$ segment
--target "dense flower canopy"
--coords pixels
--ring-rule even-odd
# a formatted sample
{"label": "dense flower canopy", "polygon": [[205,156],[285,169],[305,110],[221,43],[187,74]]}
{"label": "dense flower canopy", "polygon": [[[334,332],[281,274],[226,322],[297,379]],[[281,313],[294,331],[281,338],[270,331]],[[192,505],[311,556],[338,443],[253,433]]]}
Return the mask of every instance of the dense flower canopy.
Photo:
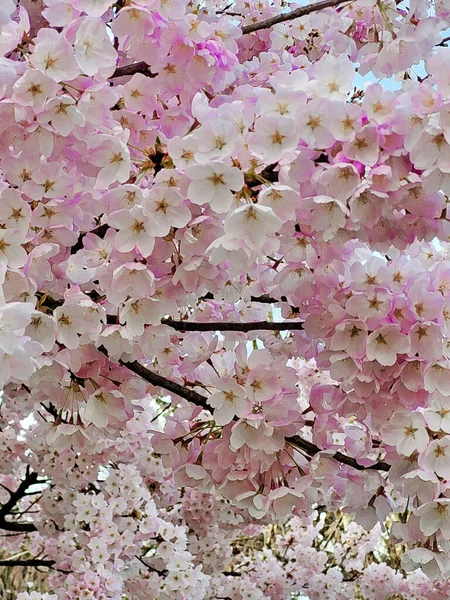
{"label": "dense flower canopy", "polygon": [[312,600],[412,598],[447,599],[450,594],[450,345],[450,55],[446,35],[450,27],[450,4],[445,0],[327,0],[304,6],[275,1],[95,0],[1,0],[0,7],[0,356],[1,413],[0,520],[6,564],[50,569],[49,592],[19,593],[18,600],[121,600],[284,599],[304,593]]}

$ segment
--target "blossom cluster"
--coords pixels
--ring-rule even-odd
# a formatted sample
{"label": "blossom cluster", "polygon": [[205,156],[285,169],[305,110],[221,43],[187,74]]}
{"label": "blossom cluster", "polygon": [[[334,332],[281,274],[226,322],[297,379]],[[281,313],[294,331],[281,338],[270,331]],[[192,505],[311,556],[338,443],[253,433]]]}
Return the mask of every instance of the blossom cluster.
{"label": "blossom cluster", "polygon": [[[2,450],[0,528],[19,534],[6,542],[12,556],[25,550],[52,570],[51,583],[58,600],[144,598],[183,600],[219,597],[277,600],[304,591],[314,600],[350,598],[354,591],[346,573],[354,567],[328,568],[326,550],[311,550],[316,506],[345,511],[373,535],[390,518],[389,539],[408,546],[401,560],[402,576],[386,563],[367,565],[358,553],[359,589],[369,600],[396,595],[444,598],[450,566],[450,273],[449,260],[450,86],[446,40],[450,14],[444,3],[421,0],[406,8],[393,0],[337,2],[322,10],[310,6],[300,18],[269,21],[285,9],[280,1],[189,3],[185,0],[23,0],[3,0],[0,11],[0,384],[3,388],[0,439]],[[249,568],[233,571],[238,537],[257,537],[271,522],[288,523],[295,536],[306,527],[308,553],[282,535],[274,547],[263,546]],[[387,77],[396,84],[390,89],[378,81]],[[360,76],[371,78],[361,89]]]}

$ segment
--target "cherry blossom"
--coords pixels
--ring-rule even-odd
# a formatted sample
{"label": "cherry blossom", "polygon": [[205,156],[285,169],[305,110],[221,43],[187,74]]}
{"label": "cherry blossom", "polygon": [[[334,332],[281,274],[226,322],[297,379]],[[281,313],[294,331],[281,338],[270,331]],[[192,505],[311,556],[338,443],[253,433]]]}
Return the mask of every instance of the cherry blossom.
{"label": "cherry blossom", "polygon": [[208,402],[214,409],[214,418],[218,425],[225,425],[233,420],[234,416],[241,417],[245,417],[251,410],[252,405],[246,397],[245,389],[241,386],[237,385],[233,379],[226,380],[222,379],[220,383],[220,391],[216,392],[208,398]]}
{"label": "cherry blossom", "polygon": [[244,183],[244,179],[241,171],[234,167],[229,167],[219,162],[212,161],[205,165],[197,165],[186,168],[186,175],[192,180],[188,189],[188,198],[195,204],[202,205],[209,202],[210,207],[217,212],[222,213],[229,211],[232,205],[234,196],[232,192],[240,191]]}
{"label": "cherry blossom", "polygon": [[116,390],[107,391],[100,388],[93,393],[87,400],[84,416],[87,420],[99,428],[104,427],[112,421],[124,421],[131,417],[133,412],[131,407],[127,407],[123,396]]}
{"label": "cherry blossom", "polygon": [[406,598],[445,600],[450,596],[449,460],[450,444],[450,276],[449,257],[450,89],[447,40],[450,18],[445,2],[413,4],[335,1],[304,6],[249,2],[191,4],[185,0],[115,2],[108,0],[4,0],[0,8],[0,354],[1,412],[0,525],[3,547],[0,567],[37,569],[41,588],[26,585],[27,573],[10,593],[24,600],[138,600],[157,597],[163,600],[283,600],[292,597],[326,600]]}
{"label": "cherry blossom", "polygon": [[277,231],[281,223],[279,219],[270,207],[250,204],[238,207],[227,216],[224,225],[225,232],[233,238],[242,237],[247,240],[249,244],[258,249],[262,247],[266,240],[266,236]]}
{"label": "cherry blossom", "polygon": [[408,352],[409,348],[409,340],[402,334],[398,325],[386,325],[377,329],[370,334],[367,339],[367,345],[366,352],[368,360],[377,360],[381,365],[391,366],[396,362],[397,354],[402,354]]}
{"label": "cherry blossom", "polygon": [[415,512],[419,517],[419,525],[422,531],[426,535],[431,535],[437,531],[441,531],[444,536],[448,535],[448,529],[450,524],[448,520],[448,500],[437,500],[437,501],[424,504]]}
{"label": "cherry blossom", "polygon": [[429,440],[428,434],[425,428],[425,423],[424,419],[420,413],[414,413],[410,414],[406,413],[395,412],[391,418],[389,423],[383,430],[383,437],[388,444],[394,445],[399,453],[409,457],[414,452],[422,452],[427,448]]}

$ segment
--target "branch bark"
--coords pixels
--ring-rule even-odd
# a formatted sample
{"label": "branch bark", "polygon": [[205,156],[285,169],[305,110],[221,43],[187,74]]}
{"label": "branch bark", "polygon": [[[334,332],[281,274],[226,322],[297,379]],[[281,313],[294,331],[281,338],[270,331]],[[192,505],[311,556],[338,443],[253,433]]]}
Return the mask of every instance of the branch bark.
{"label": "branch bark", "polygon": [[0,567],[43,567],[52,568],[56,561],[50,560],[38,559],[10,560],[6,559],[4,560],[0,560]]}
{"label": "branch bark", "polygon": [[[280,322],[261,321],[251,322],[230,322],[222,321],[200,322],[186,321],[169,318],[162,318],[161,323],[169,326],[178,331],[230,331],[243,332],[268,330],[271,331],[286,331],[303,330],[303,322],[291,320]],[[52,310],[64,304],[64,300],[56,300],[46,295],[42,305],[47,307]],[[256,302],[271,303],[278,301],[268,296],[260,296],[258,297],[252,297],[252,301]],[[107,315],[107,324],[118,324],[119,322],[117,315]],[[45,296],[41,293],[37,291],[36,295],[40,300]],[[91,298],[96,301],[94,297]]]}
{"label": "branch bark", "polygon": [[[119,363],[151,384],[171,392],[197,405],[206,410],[212,410],[207,401],[207,397],[197,392],[190,390],[183,386],[151,371],[142,365],[138,361],[128,362],[120,360]],[[368,467],[360,464],[354,458],[346,456],[340,452],[335,452],[331,457],[340,462],[358,470],[377,470],[386,472],[390,470],[390,465],[382,461],[376,463]],[[298,435],[286,438],[287,442],[305,452],[307,455],[312,457],[322,451],[319,447]],[[106,350],[101,347],[100,350],[107,355]]]}
{"label": "branch bark", "polygon": [[144,61],[140,61],[140,62],[118,67],[116,69],[110,78],[116,78],[126,76],[131,76],[137,73],[141,73],[149,77],[153,78],[157,76],[157,74],[151,72],[151,67]]}
{"label": "branch bark", "polygon": [[0,529],[16,532],[24,532],[22,533],[37,531],[36,527],[33,523],[25,522],[7,521],[5,516],[12,514],[11,511],[21,499],[27,495],[27,489],[38,482],[38,474],[30,471],[27,469],[26,477],[21,483],[15,492],[11,493],[8,501],[0,508]]}
{"label": "branch bark", "polygon": [[[360,464],[354,458],[346,456],[340,452],[336,452],[331,456],[337,461],[359,470],[378,470],[386,472],[390,470],[390,466],[387,462],[380,461],[372,465],[367,467]],[[307,454],[312,457],[322,451],[319,447],[312,443],[297,435],[286,439],[287,442],[303,451]]]}
{"label": "branch bark", "polygon": [[227,331],[246,332],[258,330],[284,331],[289,330],[303,330],[303,323],[296,321],[273,322],[265,321],[241,323],[237,322],[226,322],[222,321],[212,322],[203,322],[181,321],[170,319],[162,319],[160,323],[168,325],[178,331]]}
{"label": "branch bark", "polygon": [[320,0],[322,1],[309,5],[300,7],[288,13],[282,13],[276,16],[260,22],[255,23],[242,27],[242,33],[245,35],[263,29],[267,29],[276,24],[296,19],[329,7],[335,7],[346,2],[353,1],[351,0]]}
{"label": "branch bark", "polygon": [[[267,294],[265,294],[258,296],[250,296],[250,302],[254,302],[268,304],[272,304],[276,303],[287,302],[287,297],[283,296],[279,299],[274,298]],[[202,300],[215,300],[213,293],[208,293],[199,299]]]}
{"label": "branch bark", "polygon": [[438,46],[443,46],[445,47],[450,40],[450,36],[446,36],[448,37],[443,38],[439,44],[436,45]]}
{"label": "branch bark", "polygon": [[206,396],[204,396],[164,377],[151,371],[142,365],[138,361],[128,362],[119,360],[120,364],[139,376],[149,383],[157,387],[160,387],[177,395],[201,407],[206,410],[210,410],[210,406],[208,405]]}
{"label": "branch bark", "polygon": [[[242,33],[245,35],[260,30],[269,28],[276,24],[291,20],[331,7],[335,7],[346,2],[350,2],[354,0],[320,0],[322,1],[309,5],[300,7],[287,13],[282,13],[273,17],[260,22],[250,24],[242,27]],[[139,62],[117,67],[110,79],[127,76],[131,76],[137,73],[141,73],[149,77],[155,77],[159,74],[151,72],[151,67],[144,61]]]}

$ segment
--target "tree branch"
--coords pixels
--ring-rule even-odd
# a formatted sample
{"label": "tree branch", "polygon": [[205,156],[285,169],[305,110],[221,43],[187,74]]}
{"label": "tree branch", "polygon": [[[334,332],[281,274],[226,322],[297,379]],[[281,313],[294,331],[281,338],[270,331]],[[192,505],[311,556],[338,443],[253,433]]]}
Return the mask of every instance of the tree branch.
{"label": "tree branch", "polygon": [[[210,407],[207,403],[207,398],[201,394],[189,389],[150,370],[136,361],[128,362],[119,360],[119,364],[125,367],[149,383],[157,387],[160,387],[177,395],[201,407],[206,410],[210,410]],[[102,345],[97,349],[108,357],[107,351]]]}
{"label": "tree branch", "polygon": [[137,555],[135,556],[149,571],[157,573],[160,576],[164,577],[170,572],[166,569],[158,569],[146,563],[142,558]]}
{"label": "tree branch", "polygon": [[[307,6],[303,6],[287,13],[282,13],[276,16],[260,22],[250,24],[242,27],[242,33],[245,35],[263,29],[267,29],[276,24],[292,20],[329,7],[334,7],[353,0],[321,0],[321,1]],[[149,77],[155,77],[159,74],[151,73],[151,67],[144,61],[139,62],[117,67],[109,79],[127,76],[131,76],[137,73],[141,73]]]}
{"label": "tree branch", "polygon": [[[53,311],[56,308],[64,304],[64,299],[55,299],[43,292],[36,292],[36,297],[41,301],[41,305],[46,307]],[[287,299],[284,295],[277,299],[266,294],[258,296],[251,296],[250,301],[251,302],[267,304],[273,304],[287,302]],[[99,228],[87,233],[92,233],[97,235],[100,237],[104,237],[103,229]],[[210,293],[208,293],[199,300],[203,301],[210,300],[215,300],[214,296]],[[114,315],[106,315],[110,321],[110,324],[116,323],[118,318]],[[81,244],[76,249],[77,251],[82,248],[82,238],[87,234],[85,233],[80,234],[81,239],[77,244]],[[93,301],[97,301],[93,292],[86,294],[89,295]],[[293,312],[298,312],[299,308],[290,306]],[[174,322],[178,322],[175,319],[170,319]],[[225,324],[222,321],[218,323]],[[161,322],[165,322],[164,318]],[[97,293],[98,298],[102,298],[98,295]],[[75,249],[75,246],[71,249]],[[76,253],[74,251],[70,253]]]}
{"label": "tree branch", "polygon": [[36,526],[32,523],[27,522],[23,523],[14,521],[7,521],[6,516],[11,514],[12,510],[21,499],[27,495],[27,489],[34,484],[38,483],[38,474],[30,471],[28,467],[26,476],[15,492],[11,493],[8,501],[0,508],[0,529],[17,532],[30,532],[37,531]]}
{"label": "tree branch", "polygon": [[316,12],[326,8],[337,6],[345,2],[352,1],[350,0],[321,0],[321,1],[307,6],[303,6],[287,13],[282,13],[276,16],[263,21],[242,27],[242,32],[244,35],[263,29],[269,28],[276,24],[296,19],[314,12]]}
{"label": "tree branch", "polygon": [[[287,298],[285,296],[281,296],[279,300],[267,294],[265,294],[258,296],[250,296],[250,302],[269,304],[279,303],[283,302],[287,302]],[[215,299],[212,293],[208,293],[199,299],[203,301],[206,300],[215,300]]]}
{"label": "tree branch", "polygon": [[0,567],[43,567],[52,568],[56,561],[50,560],[39,559],[33,558],[35,559],[13,560],[8,559],[0,560]]}
{"label": "tree branch", "polygon": [[126,76],[131,76],[137,73],[141,73],[149,77],[153,78],[158,75],[151,72],[151,67],[144,61],[140,61],[140,62],[118,67],[116,69],[110,78],[114,78]]}
{"label": "tree branch", "polygon": [[[146,563],[142,558],[135,554],[135,558],[137,558],[141,564],[145,566],[149,571],[157,573],[159,576],[163,577],[168,576],[166,575],[170,572],[166,569],[158,569]],[[243,574],[233,571],[224,571],[221,573],[225,576],[235,577],[239,577]],[[1,560],[0,563],[1,565]]]}
{"label": "tree branch", "polygon": [[[162,318],[161,323],[169,326],[178,331],[230,331],[243,332],[269,330],[270,331],[286,331],[303,330],[303,322],[291,320],[280,322],[261,321],[251,322],[234,322],[220,321],[200,322],[186,321],[169,318]],[[44,298],[42,305],[52,310],[64,304],[64,300],[56,300],[39,292],[35,294],[40,301]],[[251,301],[255,302],[272,303],[278,302],[269,296],[264,295],[257,297],[252,297]],[[118,324],[119,322],[117,315],[107,315],[107,324]],[[97,299],[91,294],[93,301]],[[281,301],[285,301],[283,296]]]}
{"label": "tree branch", "polygon": [[210,322],[198,322],[174,320],[169,318],[160,320],[162,324],[166,324],[179,331],[226,331],[247,332],[257,330],[286,331],[287,330],[303,330],[303,323],[297,321],[271,322],[267,321],[251,322],[228,322],[224,321]]}
{"label": "tree branch", "polygon": [[136,374],[152,385],[165,389],[201,407],[206,410],[210,410],[211,407],[208,405],[206,396],[204,396],[179,384],[151,371],[142,365],[138,361],[126,362],[119,360],[120,364]]}
{"label": "tree branch", "polygon": [[[216,14],[220,15],[221,14],[225,14],[225,10],[226,11],[233,6],[233,2],[230,2],[228,5],[223,8],[216,11]],[[240,14],[239,16],[241,16]]]}
{"label": "tree branch", "polygon": [[439,44],[436,45],[438,46],[446,46],[446,45],[450,40],[450,36],[446,36],[448,37],[443,38]]}
{"label": "tree branch", "polygon": [[[197,405],[206,410],[212,410],[207,401],[207,397],[197,392],[190,390],[183,386],[151,371],[142,365],[138,361],[128,362],[120,360],[119,363],[151,384],[167,390]],[[340,462],[358,470],[377,470],[386,472],[390,470],[390,465],[382,461],[378,462],[373,465],[366,467],[358,463],[354,458],[346,456],[340,452],[335,452],[331,457]],[[302,450],[308,455],[312,457],[322,451],[319,447],[297,435],[286,438],[286,442]],[[107,355],[106,350],[101,347],[98,349]]]}
{"label": "tree branch", "polygon": [[[390,470],[390,465],[382,461],[378,462],[373,465],[366,467],[358,463],[354,458],[346,456],[340,452],[335,452],[331,457],[340,462],[359,470],[378,470],[386,472]],[[287,442],[303,451],[307,454],[312,457],[322,451],[319,447],[312,443],[297,435],[286,439]]]}

